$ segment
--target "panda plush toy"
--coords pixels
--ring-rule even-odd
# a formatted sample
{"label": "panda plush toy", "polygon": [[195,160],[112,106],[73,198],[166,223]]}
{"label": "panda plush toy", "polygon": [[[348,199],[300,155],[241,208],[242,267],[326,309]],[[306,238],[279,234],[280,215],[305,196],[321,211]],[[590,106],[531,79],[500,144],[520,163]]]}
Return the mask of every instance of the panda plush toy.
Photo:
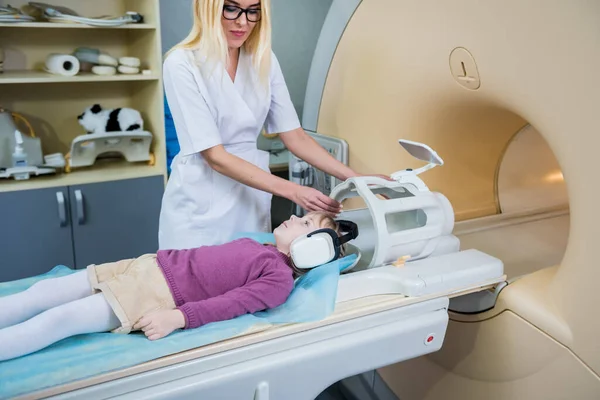
{"label": "panda plush toy", "polygon": [[139,131],[143,130],[143,121],[140,113],[136,110],[129,108],[120,108],[103,110],[99,104],[95,104],[91,107],[88,107],[78,118],[79,123],[84,127],[88,134],[111,132]]}

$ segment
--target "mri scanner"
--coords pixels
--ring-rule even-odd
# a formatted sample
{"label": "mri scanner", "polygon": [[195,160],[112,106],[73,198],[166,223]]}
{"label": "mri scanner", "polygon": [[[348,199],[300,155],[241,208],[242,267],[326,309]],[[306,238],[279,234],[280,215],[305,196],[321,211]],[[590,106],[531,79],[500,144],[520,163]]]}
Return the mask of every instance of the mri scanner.
{"label": "mri scanner", "polygon": [[[347,201],[343,217],[359,222],[361,263],[340,277],[335,313],[321,321],[270,328],[103,375],[30,394],[22,398],[217,399],[313,399],[333,382],[374,369],[400,399],[600,399],[600,325],[594,308],[600,303],[596,282],[600,275],[596,259],[600,225],[597,215],[596,153],[600,138],[600,2],[593,0],[416,1],[402,0],[334,0],[325,22],[310,72],[303,119],[305,129],[348,142],[351,167],[368,173],[402,171],[410,177],[389,184],[369,178],[353,179],[334,188],[332,196]],[[424,164],[398,144],[399,137],[407,143],[423,143],[441,156],[444,164],[418,175],[412,173]],[[396,215],[411,216],[413,224],[409,230],[393,229]]]}
{"label": "mri scanner", "polygon": [[474,247],[503,261],[508,282],[497,286],[490,296],[475,295],[461,296],[450,301],[448,329],[440,351],[381,368],[377,372],[400,399],[600,399],[600,323],[594,310],[600,303],[597,281],[600,277],[596,252],[600,223],[597,210],[596,157],[600,136],[600,2],[592,0],[475,1],[334,0],[319,40],[307,89],[303,123],[305,129],[344,139],[348,144],[350,165],[357,170],[374,173],[389,172],[411,165],[412,159],[393,145],[398,137],[426,143],[444,157],[445,165],[421,175],[430,189],[444,194],[452,203],[457,221],[453,233],[460,238],[462,248]]}

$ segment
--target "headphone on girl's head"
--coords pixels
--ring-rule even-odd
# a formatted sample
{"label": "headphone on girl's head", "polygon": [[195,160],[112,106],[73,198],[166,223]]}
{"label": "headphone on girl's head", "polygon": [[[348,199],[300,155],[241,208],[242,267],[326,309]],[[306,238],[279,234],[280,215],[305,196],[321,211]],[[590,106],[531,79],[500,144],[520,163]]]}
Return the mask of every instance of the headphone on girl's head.
{"label": "headphone on girl's head", "polygon": [[316,230],[304,236],[300,236],[293,241],[290,246],[290,251],[291,257],[296,267],[300,269],[309,269],[331,262],[339,257],[342,245],[358,236],[358,226],[353,222],[345,220],[337,221],[341,232],[347,232],[339,237],[334,229],[325,228]]}

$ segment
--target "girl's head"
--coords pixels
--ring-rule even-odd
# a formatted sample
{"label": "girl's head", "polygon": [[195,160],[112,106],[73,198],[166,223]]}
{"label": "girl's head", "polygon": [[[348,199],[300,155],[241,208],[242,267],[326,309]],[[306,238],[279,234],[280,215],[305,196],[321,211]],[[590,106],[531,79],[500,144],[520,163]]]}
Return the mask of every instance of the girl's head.
{"label": "girl's head", "polygon": [[185,39],[174,47],[199,50],[200,54],[210,60],[220,61],[225,65],[229,65],[229,51],[238,49],[242,47],[252,56],[254,65],[259,73],[260,79],[263,83],[268,81],[271,58],[271,31],[270,0],[193,0],[193,27]]}
{"label": "girl's head", "polygon": [[[309,212],[304,217],[300,218],[293,215],[276,228],[273,232],[278,250],[288,255],[290,254],[290,247],[292,242],[299,237],[306,235],[316,230],[326,228],[334,230],[338,236],[341,236],[340,228],[338,224],[332,217],[325,213],[321,212]],[[295,275],[300,276],[308,271],[297,268],[295,265],[292,265]],[[340,250],[340,257],[345,256],[345,250],[343,245]]]}

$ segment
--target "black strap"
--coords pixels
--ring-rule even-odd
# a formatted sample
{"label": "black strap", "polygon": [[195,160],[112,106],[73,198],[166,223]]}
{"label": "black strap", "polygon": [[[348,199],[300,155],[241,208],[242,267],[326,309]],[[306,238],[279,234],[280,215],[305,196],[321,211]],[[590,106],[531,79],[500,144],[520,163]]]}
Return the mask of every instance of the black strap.
{"label": "black strap", "polygon": [[347,242],[356,238],[359,233],[357,224],[351,221],[345,220],[339,220],[335,222],[337,222],[339,226],[341,231],[346,233],[340,236],[338,239],[339,246]]}

